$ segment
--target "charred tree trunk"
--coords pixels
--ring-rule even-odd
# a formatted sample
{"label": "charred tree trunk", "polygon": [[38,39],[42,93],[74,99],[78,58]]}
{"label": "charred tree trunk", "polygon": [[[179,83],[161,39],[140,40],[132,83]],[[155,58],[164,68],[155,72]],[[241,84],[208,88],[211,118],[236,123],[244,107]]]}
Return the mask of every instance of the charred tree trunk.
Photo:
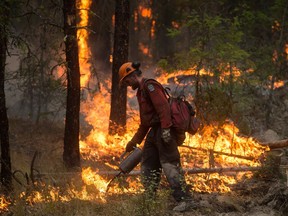
{"label": "charred tree trunk", "polygon": [[122,64],[128,61],[128,55],[129,33],[129,0],[120,0],[116,1],[115,16],[115,21],[114,44],[113,56],[112,75],[112,83],[111,104],[110,117],[109,130],[109,134],[113,135],[117,133],[122,136],[126,131],[126,116],[127,88],[119,85],[119,79],[118,70]]}
{"label": "charred tree trunk", "polygon": [[[11,162],[10,156],[9,135],[9,124],[7,114],[5,96],[4,86],[5,76],[6,50],[7,39],[7,35],[5,27],[6,22],[4,22],[4,26],[1,22],[0,29],[0,131],[1,153],[1,182],[2,184],[5,188],[7,192],[11,191],[12,187]],[[1,15],[0,13],[1,18],[4,18],[1,20],[7,21],[8,19],[7,8],[5,12],[1,10],[0,9]]]}
{"label": "charred tree trunk", "polygon": [[76,17],[76,0],[63,0],[64,25],[65,43],[66,50],[67,78],[67,93],[66,116],[65,127],[63,159],[65,164],[68,168],[79,167],[80,165],[79,135],[79,122],[80,100],[80,74],[78,52],[77,38]]}

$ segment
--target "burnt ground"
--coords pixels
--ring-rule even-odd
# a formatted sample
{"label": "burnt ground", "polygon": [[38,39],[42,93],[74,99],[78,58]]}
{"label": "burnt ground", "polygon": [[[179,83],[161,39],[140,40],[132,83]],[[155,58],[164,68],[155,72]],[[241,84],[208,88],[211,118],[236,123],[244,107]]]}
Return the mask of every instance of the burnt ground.
{"label": "burnt ground", "polygon": [[[240,181],[235,185],[231,185],[231,192],[227,193],[213,192],[215,193],[199,193],[193,192],[193,201],[191,201],[190,206],[185,212],[174,212],[171,210],[175,204],[173,200],[169,198],[164,211],[156,214],[144,213],[138,213],[134,215],[185,215],[240,216],[283,216],[288,215],[288,188],[285,173],[279,169],[279,157],[276,162],[272,156],[271,160],[266,163],[264,167],[251,178],[247,178]],[[67,172],[62,162],[63,142],[63,127],[57,125],[49,124],[34,125],[29,122],[20,120],[10,120],[10,138],[12,165],[13,171],[20,170],[24,173],[30,173],[31,163],[33,157],[37,151],[37,157],[34,165],[36,170],[38,170],[41,178],[45,183],[58,187],[62,187],[64,181],[68,182],[72,176],[61,175],[61,172]],[[124,205],[123,201],[131,199],[130,195],[116,196],[111,195],[105,207],[101,207],[102,211],[101,215],[123,215],[123,213],[112,213],[105,209],[110,205],[114,206],[116,201],[119,205]],[[27,212],[21,215],[43,215],[38,208],[29,206],[25,208]],[[101,169],[106,166],[98,160],[97,162],[93,162],[94,165]],[[73,215],[96,215],[82,212],[79,210],[77,214],[73,212]],[[18,178],[24,185],[26,180],[23,176],[18,175]],[[46,173],[59,172],[54,176],[47,178]],[[4,215],[18,215],[13,209],[9,212]],[[15,188],[24,188],[16,182],[14,182]],[[59,215],[58,209],[55,214],[50,212],[48,215]],[[282,156],[286,157],[287,153]],[[287,149],[283,149],[285,153]]]}

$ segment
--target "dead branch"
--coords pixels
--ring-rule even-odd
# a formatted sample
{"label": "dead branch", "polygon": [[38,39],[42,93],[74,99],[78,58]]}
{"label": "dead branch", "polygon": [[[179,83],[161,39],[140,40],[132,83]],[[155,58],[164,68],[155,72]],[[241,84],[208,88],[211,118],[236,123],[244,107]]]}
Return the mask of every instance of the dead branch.
{"label": "dead branch", "polygon": [[25,186],[24,185],[21,181],[16,175],[18,173],[20,173],[25,179],[28,186],[29,184],[29,179],[28,174],[23,172],[20,170],[15,170],[12,174],[12,176],[16,182],[20,184],[21,186]]}
{"label": "dead branch", "polygon": [[188,174],[208,173],[216,173],[233,172],[243,172],[252,171],[256,171],[261,169],[261,167],[219,167],[217,168],[200,168],[188,169],[184,169],[184,172]]}
{"label": "dead branch", "polygon": [[286,140],[282,140],[271,142],[260,143],[261,145],[266,146],[267,146],[271,149],[281,148],[288,147],[288,139],[284,139]]}
{"label": "dead branch", "polygon": [[34,168],[34,164],[38,153],[39,152],[35,151],[33,158],[31,162],[30,171],[30,176],[33,186],[35,184],[34,171],[37,171],[39,174],[38,170],[35,170]]}

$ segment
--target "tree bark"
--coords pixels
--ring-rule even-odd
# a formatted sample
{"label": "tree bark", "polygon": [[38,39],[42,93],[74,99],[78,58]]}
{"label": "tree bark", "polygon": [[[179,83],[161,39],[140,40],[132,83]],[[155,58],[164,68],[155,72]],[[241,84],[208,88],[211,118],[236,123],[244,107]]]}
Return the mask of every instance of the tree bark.
{"label": "tree bark", "polygon": [[156,20],[155,33],[156,34],[155,41],[156,47],[154,48],[154,52],[152,56],[154,56],[154,61],[158,61],[161,59],[168,59],[172,57],[173,55],[173,49],[174,49],[173,45],[172,40],[168,35],[168,28],[171,28],[172,18],[175,11],[175,8],[171,6],[171,2],[167,0],[160,0],[156,1],[153,1],[153,12],[152,12]]}
{"label": "tree bark", "polygon": [[108,71],[110,72],[111,68],[110,56],[112,49],[112,36],[111,32],[112,26],[112,17],[114,14],[114,5],[116,1],[108,0],[99,0],[95,1],[92,1],[91,8],[93,15],[89,17],[89,23],[92,29],[95,33],[89,35],[89,44],[91,44],[91,50],[93,58],[95,63],[96,73]]}
{"label": "tree bark", "polygon": [[0,10],[1,14],[0,15],[3,21],[0,26],[0,131],[1,153],[1,183],[5,188],[7,192],[11,191],[12,187],[11,163],[10,155],[9,134],[9,125],[6,106],[5,93],[4,87],[5,79],[5,70],[6,56],[6,52],[7,36],[6,27],[8,20],[8,14],[7,10],[4,12]]}
{"label": "tree bark", "polygon": [[112,82],[111,105],[109,127],[109,134],[112,135],[116,134],[123,135],[126,131],[126,114],[127,92],[127,88],[119,85],[119,77],[118,70],[122,64],[128,61],[128,55],[129,33],[129,0],[120,0],[116,1],[115,14],[115,21],[114,44],[113,58],[112,73]]}
{"label": "tree bark", "polygon": [[77,38],[76,17],[76,0],[63,0],[64,26],[65,41],[66,53],[67,75],[67,93],[66,116],[65,124],[64,145],[63,159],[67,168],[80,167],[80,161],[79,138],[79,122],[80,100],[80,74],[78,52]]}

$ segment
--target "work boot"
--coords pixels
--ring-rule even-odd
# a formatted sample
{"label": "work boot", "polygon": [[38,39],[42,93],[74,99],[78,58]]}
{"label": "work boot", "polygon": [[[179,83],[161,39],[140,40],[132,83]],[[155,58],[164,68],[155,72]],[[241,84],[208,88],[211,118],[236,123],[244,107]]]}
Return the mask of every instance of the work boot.
{"label": "work boot", "polygon": [[187,210],[188,205],[186,201],[182,201],[178,203],[177,206],[176,205],[173,209],[173,211],[181,212],[185,212],[183,211]]}

